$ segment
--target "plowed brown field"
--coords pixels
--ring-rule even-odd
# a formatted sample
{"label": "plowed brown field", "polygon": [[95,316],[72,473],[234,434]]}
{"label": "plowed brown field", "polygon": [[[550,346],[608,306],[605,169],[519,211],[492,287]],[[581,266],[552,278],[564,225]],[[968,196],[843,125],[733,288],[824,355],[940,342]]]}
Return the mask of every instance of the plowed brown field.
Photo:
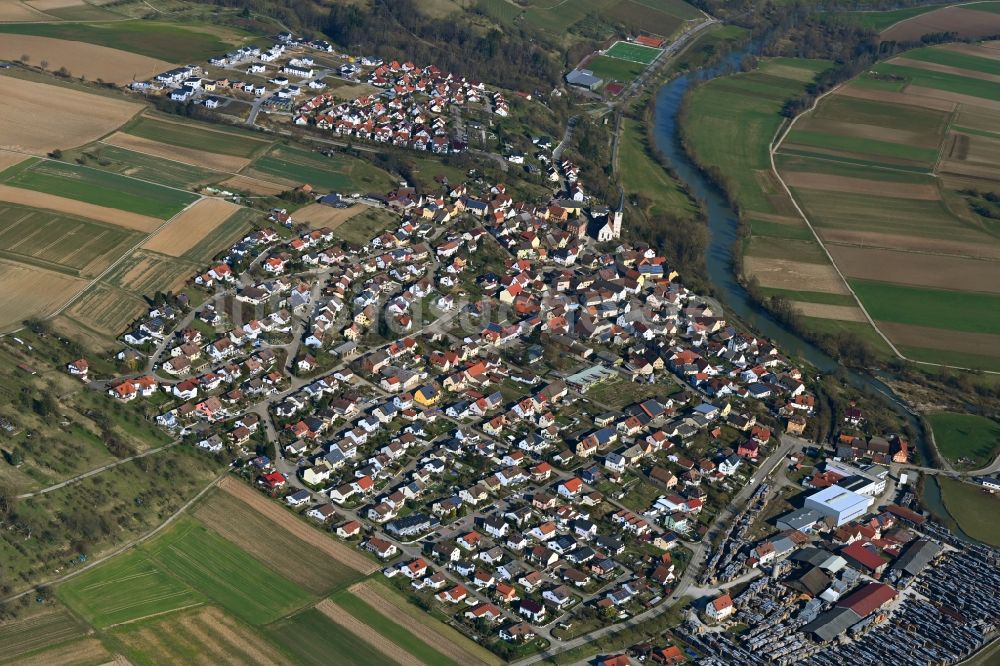
{"label": "plowed brown field", "polygon": [[194,247],[230,217],[240,206],[222,199],[206,198],[195,203],[170,220],[167,226],[146,242],[143,247],[148,250],[178,257]]}
{"label": "plowed brown field", "polygon": [[[15,60],[26,54],[30,56],[30,63],[36,65],[45,59],[49,72],[65,67],[72,76],[124,85],[134,80],[143,80],[174,67],[171,63],[122,50],[82,42],[28,35],[4,34],[0,42],[0,59]],[[30,20],[46,20],[43,14],[38,15],[43,17]]]}

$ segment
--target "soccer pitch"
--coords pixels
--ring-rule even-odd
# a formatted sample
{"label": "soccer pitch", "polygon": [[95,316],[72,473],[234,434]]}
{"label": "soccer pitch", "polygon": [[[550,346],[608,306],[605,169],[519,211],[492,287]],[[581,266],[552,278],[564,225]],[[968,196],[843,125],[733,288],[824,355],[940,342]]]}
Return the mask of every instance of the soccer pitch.
{"label": "soccer pitch", "polygon": [[606,56],[623,60],[640,63],[646,65],[652,62],[660,53],[661,49],[654,48],[628,42],[618,41],[605,52]]}

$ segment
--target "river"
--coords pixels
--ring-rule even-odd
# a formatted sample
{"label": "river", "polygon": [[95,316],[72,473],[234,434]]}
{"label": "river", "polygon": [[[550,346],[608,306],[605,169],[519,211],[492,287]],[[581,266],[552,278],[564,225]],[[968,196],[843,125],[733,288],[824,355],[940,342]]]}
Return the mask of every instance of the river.
{"label": "river", "polygon": [[848,369],[823,351],[786,327],[755,304],[747,291],[738,281],[733,271],[732,250],[738,239],[738,217],[721,190],[704,176],[691,161],[680,144],[677,118],[684,95],[696,79],[708,80],[732,72],[746,55],[756,50],[753,44],[729,55],[718,65],[677,77],[663,85],[657,93],[654,117],[654,139],[657,147],[677,176],[704,205],[709,229],[709,243],[706,257],[708,274],[724,306],[738,318],[775,343],[785,352],[806,360],[822,373],[829,373],[843,369],[850,384],[859,389],[880,396],[886,404],[904,417],[916,433],[915,449],[929,466],[933,459],[922,425],[903,400],[893,393],[892,389],[873,375]]}

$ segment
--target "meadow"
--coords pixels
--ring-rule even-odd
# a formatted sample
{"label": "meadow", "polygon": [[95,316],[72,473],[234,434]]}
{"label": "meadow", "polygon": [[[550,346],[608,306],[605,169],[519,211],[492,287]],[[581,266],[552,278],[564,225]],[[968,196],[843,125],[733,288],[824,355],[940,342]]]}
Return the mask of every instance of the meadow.
{"label": "meadow", "polygon": [[1000,75],[1000,60],[973,55],[941,47],[931,47],[904,52],[904,57],[909,60],[914,60],[932,63],[977,72],[994,75]]}
{"label": "meadow", "polygon": [[338,154],[331,157],[326,157],[319,153],[286,146],[277,146],[266,155],[254,162],[251,168],[269,177],[283,180],[296,185],[309,184],[321,190],[344,192],[358,191],[362,192],[375,191],[379,192],[391,186],[392,181],[387,174],[368,162],[350,156]]}
{"label": "meadow", "polygon": [[626,194],[629,198],[637,194],[644,198],[645,208],[642,213],[648,217],[669,215],[693,218],[699,213],[697,206],[682,188],[677,180],[671,177],[649,153],[647,146],[648,140],[644,124],[632,119],[622,118],[618,168],[622,182],[626,188]]}
{"label": "meadow", "polygon": [[180,147],[244,158],[251,158],[261,153],[270,145],[269,141],[249,132],[211,127],[203,127],[190,121],[184,122],[162,119],[144,114],[122,128],[128,134]]}
{"label": "meadow", "polygon": [[108,344],[124,332],[127,327],[147,309],[146,304],[140,297],[101,281],[93,285],[74,302],[63,314],[106,340]]}
{"label": "meadow", "polygon": [[166,220],[197,200],[198,196],[162,186],[155,183],[136,179],[113,173],[52,160],[40,160],[21,163],[5,171],[0,176],[5,184],[129,212]]}
{"label": "meadow", "polygon": [[0,255],[7,258],[80,277],[96,275],[112,261],[140,241],[144,234],[117,226],[49,211],[0,202]]}
{"label": "meadow", "polygon": [[941,498],[948,512],[966,534],[975,539],[996,547],[1000,547],[1000,521],[996,520],[996,512],[1000,510],[1000,497],[986,493],[977,486],[944,476],[936,477],[941,490]]}
{"label": "meadow", "polygon": [[229,247],[251,230],[261,221],[262,215],[260,211],[242,207],[219,226],[215,228],[211,234],[201,240],[182,255],[183,259],[199,264],[203,264],[213,258],[223,250]]}
{"label": "meadow", "polygon": [[248,553],[189,518],[182,518],[168,531],[158,536],[146,545],[151,560],[162,570],[196,589],[237,617],[252,624],[266,624],[309,602],[309,595],[303,589],[262,564]]}
{"label": "meadow", "polygon": [[57,589],[59,597],[64,603],[97,628],[103,628],[204,603],[206,598],[195,590],[160,569],[140,550],[131,550],[71,580]]}
{"label": "meadow", "polygon": [[232,44],[241,42],[250,36],[232,28],[187,26],[175,23],[142,20],[144,21],[120,21],[104,23],[42,23],[0,24],[0,33],[23,34],[89,43],[136,53],[174,63],[185,63],[191,61],[202,61],[231,49]]}
{"label": "meadow", "polygon": [[878,64],[872,70],[883,75],[890,75],[904,78],[911,85],[924,87],[994,101],[1000,101],[1000,86],[984,84],[981,79],[927,70],[888,62]]}
{"label": "meadow", "polygon": [[334,230],[334,237],[358,245],[363,245],[384,230],[395,224],[398,224],[398,217],[392,213],[382,209],[370,208],[363,212],[350,218]]}
{"label": "meadow", "polygon": [[[941,455],[960,468],[977,469],[985,466],[992,462],[1000,449],[1000,424],[991,419],[979,415],[942,412],[933,412],[925,416],[932,428],[935,442]],[[959,463],[960,459],[967,462]]]}

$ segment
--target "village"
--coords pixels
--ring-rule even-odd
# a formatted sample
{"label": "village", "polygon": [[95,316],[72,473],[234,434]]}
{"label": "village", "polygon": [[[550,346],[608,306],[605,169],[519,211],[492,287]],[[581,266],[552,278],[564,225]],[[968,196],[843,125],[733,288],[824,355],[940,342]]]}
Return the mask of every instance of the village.
{"label": "village", "polygon": [[[683,598],[695,601],[670,642],[638,646],[631,656],[671,664],[701,654],[702,663],[824,661],[828,642],[849,654],[855,644],[888,641],[917,617],[939,628],[925,643],[929,654],[965,655],[981,647],[998,619],[979,597],[995,594],[997,583],[955,602],[946,590],[967,575],[966,558],[997,562],[996,551],[959,542],[912,510],[904,472],[914,453],[902,434],[864,435],[864,409],[852,405],[838,414],[839,446],[826,452],[806,439],[817,402],[802,371],[774,345],[732,325],[716,302],[692,292],[654,247],[622,241],[625,213],[589,197],[572,161],[554,159],[558,188],[547,202],[516,201],[503,183],[437,181],[438,191],[422,192],[405,184],[388,193],[311,195],[322,204],[363,206],[390,212],[393,223],[359,246],[341,242],[326,227],[296,233],[295,210],[273,209],[268,219],[191,279],[202,298],[169,297],[123,335],[119,362],[135,370],[110,380],[91,378],[85,358],[66,369],[117,401],[156,404],[156,422],[186,444],[225,461],[251,485],[379,561],[390,584],[418,602],[444,609],[457,627],[508,659],[529,655],[554,644],[583,645],[592,631],[658,616]],[[949,630],[956,612],[979,622],[959,635]],[[603,663],[630,663],[623,654],[609,656]]]}
{"label": "village", "polygon": [[[177,103],[193,102],[212,110],[251,106],[246,122],[253,126],[261,110],[298,126],[328,131],[338,136],[369,141],[438,154],[461,153],[468,149],[466,129],[459,111],[465,107],[475,108],[479,117],[507,118],[511,110],[503,91],[489,91],[484,83],[440,70],[436,65],[418,66],[411,62],[385,61],[373,56],[362,57],[334,53],[333,46],[323,40],[310,40],[281,32],[270,47],[245,46],[210,59],[206,65],[189,64],[159,74],[150,80],[135,82],[130,86],[134,91],[164,96]],[[483,127],[477,121],[470,121],[469,127]]]}

